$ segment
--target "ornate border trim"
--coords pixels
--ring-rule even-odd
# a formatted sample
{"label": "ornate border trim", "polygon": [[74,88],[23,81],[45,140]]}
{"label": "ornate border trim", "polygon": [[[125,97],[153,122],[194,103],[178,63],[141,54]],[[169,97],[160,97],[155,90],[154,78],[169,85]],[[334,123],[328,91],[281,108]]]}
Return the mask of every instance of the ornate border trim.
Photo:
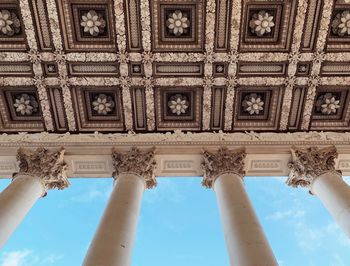
{"label": "ornate border trim", "polygon": [[307,93],[306,100],[303,113],[303,120],[301,126],[301,130],[308,130],[310,126],[312,110],[316,95],[316,88],[319,84],[321,65],[325,58],[324,50],[325,50],[326,41],[329,25],[331,22],[331,17],[333,9],[334,1],[325,1],[323,9],[322,19],[321,20],[319,33],[316,45],[316,52],[313,56],[313,66],[311,71],[312,75],[309,80],[309,87]]}
{"label": "ornate border trim", "polygon": [[82,145],[98,146],[103,145],[107,146],[112,145],[130,146],[131,145],[152,146],[185,145],[215,146],[228,145],[296,145],[300,146],[307,145],[350,145],[350,133],[320,132],[311,132],[305,133],[301,132],[291,133],[257,133],[253,132],[239,133],[185,133],[181,131],[162,133],[138,134],[130,131],[128,134],[117,133],[113,134],[103,134],[97,132],[93,134],[56,134],[44,132],[35,134],[23,133],[11,135],[7,134],[0,135],[0,147],[36,146],[45,145],[51,147],[61,145],[67,146]]}

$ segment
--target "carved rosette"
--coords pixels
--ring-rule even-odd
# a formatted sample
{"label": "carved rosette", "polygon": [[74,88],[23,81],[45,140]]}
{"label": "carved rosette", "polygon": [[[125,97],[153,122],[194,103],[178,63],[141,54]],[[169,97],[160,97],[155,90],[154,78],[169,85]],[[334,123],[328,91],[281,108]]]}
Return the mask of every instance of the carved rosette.
{"label": "carved rosette", "polygon": [[57,188],[57,189],[61,190],[69,186],[69,182],[66,175],[66,171],[67,165],[64,161],[63,157],[65,152],[63,148],[57,151],[51,152],[47,149],[43,148],[39,148],[35,150],[32,150],[20,148],[17,154],[17,160],[19,163],[19,172],[13,176],[15,179],[17,175],[29,175],[35,177],[39,177],[44,185],[46,190]]}
{"label": "carved rosette", "polygon": [[113,175],[115,178],[119,175],[123,173],[135,174],[141,177],[145,180],[147,189],[154,188],[157,184],[154,174],[155,166],[156,168],[156,163],[154,155],[155,155],[154,150],[150,151],[142,152],[134,146],[131,150],[126,153],[121,153],[114,149],[112,152],[113,164],[115,171]]}
{"label": "carved rosette", "polygon": [[286,182],[288,186],[297,187],[309,187],[314,179],[323,174],[329,172],[333,172],[341,176],[341,171],[335,171],[335,159],[339,156],[334,145],[329,147],[320,149],[316,147],[310,147],[305,149],[301,149],[294,147],[291,149],[292,155],[292,162],[288,165],[291,170],[290,174]]}
{"label": "carved rosette", "polygon": [[225,173],[233,173],[238,175],[242,177],[245,175],[244,166],[244,162],[246,155],[244,150],[240,150],[230,151],[225,147],[219,149],[217,153],[211,153],[207,151],[203,151],[203,161],[201,165],[204,172],[204,177],[202,183],[203,186],[207,188],[212,188],[214,182],[216,178]]}

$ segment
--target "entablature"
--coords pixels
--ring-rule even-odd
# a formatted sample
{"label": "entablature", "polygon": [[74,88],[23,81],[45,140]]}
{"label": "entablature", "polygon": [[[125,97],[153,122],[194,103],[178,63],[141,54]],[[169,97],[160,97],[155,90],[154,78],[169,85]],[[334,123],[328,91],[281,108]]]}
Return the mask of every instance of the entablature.
{"label": "entablature", "polygon": [[113,168],[112,157],[112,148],[122,151],[135,147],[145,151],[155,147],[155,156],[157,163],[156,176],[203,176],[201,166],[203,150],[215,151],[220,147],[226,147],[230,149],[244,148],[246,152],[245,170],[247,176],[288,176],[290,171],[288,164],[292,159],[290,150],[293,146],[302,147],[316,146],[323,147],[334,145],[337,149],[339,155],[336,161],[336,169],[342,171],[344,175],[350,175],[350,133],[318,132],[298,133],[257,133],[253,132],[237,133],[185,133],[177,130],[173,133],[164,133],[136,134],[132,132],[125,134],[103,134],[99,133],[89,134],[53,134],[44,132],[36,134],[23,133],[14,135],[0,134],[0,178],[8,178],[18,170],[16,159],[17,150],[21,147],[30,148],[44,147],[50,149],[65,148],[65,160],[68,166],[67,173],[69,178],[112,177]]}

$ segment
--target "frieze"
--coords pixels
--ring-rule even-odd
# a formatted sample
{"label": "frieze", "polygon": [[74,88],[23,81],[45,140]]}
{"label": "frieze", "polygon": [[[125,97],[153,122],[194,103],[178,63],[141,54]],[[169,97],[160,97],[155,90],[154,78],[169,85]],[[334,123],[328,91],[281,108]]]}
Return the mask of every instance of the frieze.
{"label": "frieze", "polygon": [[89,144],[101,144],[110,145],[114,143],[127,146],[133,143],[139,143],[147,146],[152,145],[176,145],[180,143],[189,143],[201,145],[216,145],[220,144],[235,145],[264,145],[268,144],[285,145],[291,145],[295,144],[306,145],[318,144],[323,145],[341,144],[350,145],[350,133],[320,132],[270,133],[259,133],[255,132],[237,133],[225,133],[221,131],[217,133],[195,133],[189,132],[185,133],[180,130],[176,130],[175,132],[143,134],[138,134],[132,131],[126,134],[120,133],[113,133],[105,134],[96,132],[93,134],[72,134],[68,133],[62,134],[58,134],[45,132],[32,134],[28,133],[10,134],[5,133],[0,135],[0,146],[4,147],[9,146],[15,147],[19,145],[23,145],[28,146],[33,145],[46,144],[52,146],[62,145]]}

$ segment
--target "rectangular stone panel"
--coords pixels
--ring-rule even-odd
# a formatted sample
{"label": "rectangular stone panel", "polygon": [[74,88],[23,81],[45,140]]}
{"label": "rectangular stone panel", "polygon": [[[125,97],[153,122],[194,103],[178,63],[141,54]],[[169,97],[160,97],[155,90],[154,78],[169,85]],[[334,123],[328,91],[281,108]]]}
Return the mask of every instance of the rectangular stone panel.
{"label": "rectangular stone panel", "polygon": [[128,1],[124,1],[125,5],[126,13],[126,19],[127,35],[128,41],[127,43],[129,52],[130,51],[141,51],[142,47],[141,31],[140,10],[140,0],[130,0]]}
{"label": "rectangular stone panel", "polygon": [[321,75],[326,76],[349,76],[350,74],[350,63],[348,62],[325,62],[322,64],[321,71]]}
{"label": "rectangular stone panel", "polygon": [[37,32],[38,39],[38,43],[40,47],[40,50],[45,51],[51,51],[53,48],[52,34],[50,28],[50,24],[47,9],[46,1],[42,0],[33,0],[28,2],[30,4],[33,11],[33,17],[35,28]]}
{"label": "rectangular stone panel", "polygon": [[218,130],[222,129],[223,125],[224,115],[224,107],[226,94],[225,87],[214,87],[212,90],[212,102],[211,123],[211,129],[214,130]]}
{"label": "rectangular stone panel", "polygon": [[0,76],[32,76],[33,74],[32,64],[30,63],[23,62],[15,63],[10,62],[8,63],[0,63]]}
{"label": "rectangular stone panel", "polygon": [[201,63],[155,63],[154,66],[154,75],[157,76],[203,76],[203,64]]}
{"label": "rectangular stone panel", "polygon": [[0,163],[0,178],[11,178],[13,174],[14,173],[18,172],[18,167],[17,162],[15,156],[1,156]]}
{"label": "rectangular stone panel", "polygon": [[303,33],[302,37],[301,50],[305,52],[309,52],[313,51],[315,46],[318,34],[320,19],[322,15],[324,1],[322,0],[309,0],[309,3],[307,11],[305,15],[305,20]]}
{"label": "rectangular stone panel", "polygon": [[285,62],[276,63],[268,62],[265,63],[261,62],[239,62],[238,71],[238,75],[241,76],[266,76],[267,74],[270,76],[285,76],[287,71],[287,63]]}
{"label": "rectangular stone panel", "polygon": [[229,48],[230,29],[231,25],[230,21],[231,19],[231,15],[232,1],[230,0],[217,0],[216,3],[216,14],[215,35],[215,51],[227,51]]}
{"label": "rectangular stone panel", "polygon": [[52,106],[53,115],[54,119],[55,127],[57,131],[64,132],[68,130],[68,128],[65,109],[64,104],[62,92],[62,88],[49,88],[48,91],[49,96],[51,100]]}
{"label": "rectangular stone panel", "polygon": [[293,89],[293,93],[292,100],[289,117],[289,130],[297,130],[300,128],[301,116],[304,106],[304,102],[306,90],[306,88],[302,87],[297,87]]}
{"label": "rectangular stone panel", "polygon": [[119,73],[119,68],[117,63],[105,62],[100,62],[96,63],[70,63],[68,64],[69,74],[76,76],[117,76]]}
{"label": "rectangular stone panel", "polygon": [[140,131],[144,131],[147,129],[146,120],[146,107],[145,92],[144,88],[140,87],[135,87],[137,88],[131,88],[132,105],[133,111],[134,126],[135,130]]}
{"label": "rectangular stone panel", "polygon": [[155,156],[158,167],[156,169],[155,176],[172,176],[176,177],[181,176],[202,176],[202,171],[200,166],[202,160],[202,156],[198,154],[188,155],[180,154],[182,155],[176,154],[178,155],[157,155]]}

